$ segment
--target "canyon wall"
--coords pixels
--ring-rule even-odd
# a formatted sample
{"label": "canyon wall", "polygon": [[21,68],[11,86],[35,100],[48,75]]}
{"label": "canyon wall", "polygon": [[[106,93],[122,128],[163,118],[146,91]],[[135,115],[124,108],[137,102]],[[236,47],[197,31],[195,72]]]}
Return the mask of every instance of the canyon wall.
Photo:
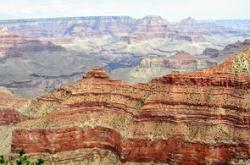
{"label": "canyon wall", "polygon": [[159,164],[241,164],[248,164],[250,160],[250,103],[250,80],[249,63],[250,51],[249,49],[224,63],[212,68],[190,73],[173,73],[153,80],[147,83],[127,84],[119,80],[112,80],[101,68],[96,68],[84,75],[82,79],[71,85],[65,86],[47,94],[30,101],[27,107],[21,111],[18,107],[14,108],[21,114],[15,114],[12,109],[7,116],[10,120],[0,125],[14,125],[13,130],[8,134],[10,147],[8,155],[13,158],[22,147],[32,158],[41,157],[48,163],[63,164],[72,163],[93,164],[97,162],[101,164],[148,164],[152,163]]}

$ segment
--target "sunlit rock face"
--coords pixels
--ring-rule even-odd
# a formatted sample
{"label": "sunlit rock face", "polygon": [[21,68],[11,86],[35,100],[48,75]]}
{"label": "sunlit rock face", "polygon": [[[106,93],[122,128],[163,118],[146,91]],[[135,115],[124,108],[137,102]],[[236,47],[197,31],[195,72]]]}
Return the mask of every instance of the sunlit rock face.
{"label": "sunlit rock face", "polygon": [[139,41],[150,40],[154,39],[161,38],[163,39],[167,37],[166,35],[169,30],[168,25],[169,27],[169,23],[165,20],[159,16],[147,16],[142,19],[139,19],[136,23],[135,27],[132,29],[133,31],[131,35],[132,40],[135,41]]}
{"label": "sunlit rock face", "polygon": [[[165,75],[174,71],[181,71],[181,72],[198,70],[206,67],[210,67],[223,62],[234,54],[242,51],[250,45],[242,40],[250,37],[248,21],[238,21],[239,27],[233,25],[226,21],[204,21],[187,18],[178,22],[170,22],[159,16],[151,16],[136,19],[128,16],[106,16],[84,17],[58,18],[36,19],[8,20],[0,20],[0,85],[11,89],[16,95],[29,98],[40,96],[63,85],[70,84],[80,79],[83,74],[91,70],[96,66],[100,66],[106,70],[113,79],[120,79],[130,83],[147,82],[153,78]],[[194,57],[185,57],[181,59],[175,56],[175,52],[181,52],[186,51]],[[240,41],[237,47],[232,46],[237,40]],[[226,46],[225,51],[221,50]],[[201,53],[202,57],[198,57]],[[173,56],[170,60],[169,56]]]}
{"label": "sunlit rock face", "polygon": [[[3,86],[28,92],[38,91],[35,96],[41,95],[46,89],[47,94],[29,99],[19,98],[5,88],[0,88],[0,153],[12,157],[22,148],[32,157],[41,157],[49,164],[152,164],[250,164],[250,103],[250,58],[249,41],[239,42],[227,46],[221,51],[216,48],[206,49],[202,55],[198,56],[181,50],[202,49],[202,44],[211,42],[209,37],[216,35],[242,35],[211,23],[205,23],[189,18],[175,24],[170,23],[158,16],[148,16],[141,19],[135,19],[128,17],[88,17],[84,18],[29,20],[6,23],[0,34],[1,54],[0,79]],[[121,79],[130,74],[133,81],[145,75],[148,82],[132,84],[113,79],[101,68],[91,69],[95,66],[101,66],[112,73],[115,69],[132,68],[136,69],[131,71],[124,70]],[[225,58],[234,56],[225,62]]]}
{"label": "sunlit rock face", "polygon": [[[250,50],[248,49],[220,65],[199,71],[187,73],[173,73],[153,80],[147,83],[127,84],[119,80],[112,80],[105,71],[100,68],[96,68],[84,75],[82,79],[70,85],[62,87],[48,94],[29,101],[22,109],[14,104],[9,104],[9,108],[13,108],[8,115],[17,117],[11,118],[11,122],[0,122],[1,127],[14,126],[16,128],[6,133],[7,137],[6,144],[1,146],[7,155],[13,156],[22,148],[31,156],[35,157],[40,156],[49,163],[59,164],[78,163],[133,164],[161,163],[176,164],[226,164],[249,163],[250,155],[250,115],[250,73],[249,68],[250,60]],[[8,94],[9,99],[17,103],[26,103],[25,101]],[[187,53],[181,56],[189,56]],[[19,114],[14,115],[17,111]]]}

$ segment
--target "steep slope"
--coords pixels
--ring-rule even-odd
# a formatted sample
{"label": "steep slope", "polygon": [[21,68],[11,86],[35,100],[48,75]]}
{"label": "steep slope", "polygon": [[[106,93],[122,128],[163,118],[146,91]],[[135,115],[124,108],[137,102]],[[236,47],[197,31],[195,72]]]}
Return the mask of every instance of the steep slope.
{"label": "steep slope", "polygon": [[223,50],[219,50],[210,48],[206,48],[201,55],[206,56],[213,58],[220,63],[224,62],[224,61],[232,56],[237,54],[249,48],[250,46],[250,39],[247,39],[243,41],[238,41],[232,44],[227,45]]}
{"label": "steep slope", "polygon": [[243,58],[248,61],[243,64],[249,64],[250,51],[248,50],[224,63],[213,68],[191,73],[175,73],[155,79],[148,83],[130,85],[118,80],[112,80],[102,69],[97,68],[89,72],[80,80],[72,85],[63,87],[48,94],[34,100],[23,114],[29,114],[33,119],[26,120],[18,123],[12,133],[11,153],[16,153],[23,147],[28,154],[35,156],[40,155],[47,161],[57,164],[79,163],[124,164],[153,162],[158,163],[181,164],[228,164],[249,163],[250,155],[250,103],[250,76],[248,72],[249,66],[245,69],[238,68],[238,60]]}
{"label": "steep slope", "polygon": [[40,95],[51,90],[52,89],[60,87],[62,84],[66,84],[74,81],[78,79],[81,75],[81,74],[97,65],[102,66],[104,65],[101,60],[83,52],[80,52],[72,50],[68,50],[61,46],[59,46],[47,41],[33,40],[26,40],[21,43],[13,45],[7,50],[5,54],[5,58],[0,58],[0,86],[4,86],[13,90],[17,94],[22,96],[31,97]]}
{"label": "steep slope", "polygon": [[7,154],[11,151],[12,131],[15,127],[15,124],[25,120],[30,119],[30,117],[23,114],[23,112],[29,106],[30,102],[31,101],[21,98],[15,97],[12,93],[12,92],[5,88],[1,87],[0,88],[0,154]]}
{"label": "steep slope", "polygon": [[249,75],[250,73],[250,50],[249,48],[247,49],[241,53],[238,54],[230,58],[230,59],[214,68],[209,68],[205,71],[214,72],[218,72],[235,73],[239,73]]}

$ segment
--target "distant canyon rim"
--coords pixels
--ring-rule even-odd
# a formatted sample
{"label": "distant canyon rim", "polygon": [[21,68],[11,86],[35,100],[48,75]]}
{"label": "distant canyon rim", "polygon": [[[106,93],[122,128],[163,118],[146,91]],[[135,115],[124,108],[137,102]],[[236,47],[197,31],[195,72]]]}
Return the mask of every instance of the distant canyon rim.
{"label": "distant canyon rim", "polygon": [[209,21],[197,20],[189,17],[179,22],[172,23],[159,16],[146,16],[140,19],[136,19],[126,16],[96,16],[90,17],[53,18],[43,19],[5,20],[0,21],[0,85],[9,89],[19,96],[30,97],[38,96],[62,86],[73,82],[80,79],[82,74],[92,69],[97,66],[104,68],[113,79],[120,79],[128,83],[147,82],[153,78],[165,75],[175,71],[184,72],[188,72],[210,67],[221,63],[232,56],[246,49],[250,44],[249,38],[250,34],[250,20],[213,20]]}

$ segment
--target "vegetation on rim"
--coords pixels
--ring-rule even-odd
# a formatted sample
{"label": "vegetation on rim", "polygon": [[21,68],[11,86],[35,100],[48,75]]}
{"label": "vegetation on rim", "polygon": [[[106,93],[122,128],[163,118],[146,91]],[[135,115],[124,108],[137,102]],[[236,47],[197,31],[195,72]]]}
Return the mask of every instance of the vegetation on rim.
{"label": "vegetation on rim", "polygon": [[25,154],[24,150],[21,150],[19,153],[19,155],[16,160],[11,161],[9,160],[5,160],[4,156],[1,155],[0,158],[0,165],[42,165],[44,164],[44,160],[40,159],[34,160],[36,161],[29,160],[27,156]]}

